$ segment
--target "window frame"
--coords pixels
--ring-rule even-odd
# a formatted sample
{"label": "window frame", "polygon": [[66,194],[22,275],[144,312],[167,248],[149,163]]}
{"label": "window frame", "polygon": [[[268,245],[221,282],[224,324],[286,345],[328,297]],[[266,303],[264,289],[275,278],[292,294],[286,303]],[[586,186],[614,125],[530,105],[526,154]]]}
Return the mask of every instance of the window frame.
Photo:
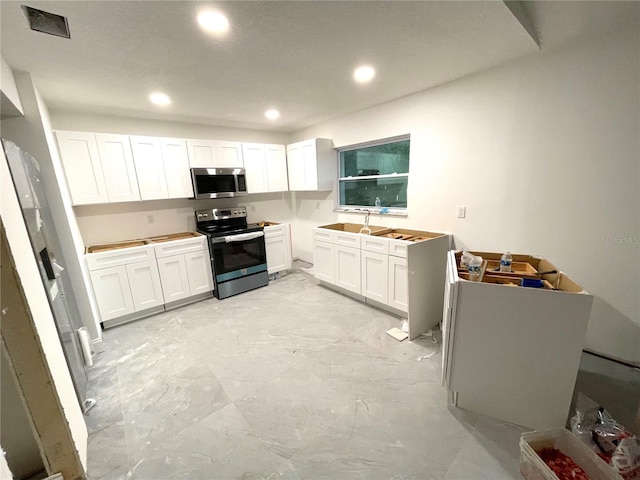
{"label": "window frame", "polygon": [[388,179],[399,178],[406,178],[406,183],[407,193],[409,186],[410,164],[410,145],[409,148],[409,171],[405,173],[398,173],[378,175],[355,176],[341,177],[342,163],[341,157],[342,152],[350,151],[405,141],[411,141],[411,134],[405,134],[377,140],[344,146],[336,149],[338,166],[337,173],[336,211],[345,212],[358,212],[367,211],[373,213],[381,213],[380,211],[385,209],[384,214],[406,216],[408,211],[408,195],[407,198],[407,207],[380,207],[364,205],[342,205],[341,188],[342,182],[377,179],[384,178]]}

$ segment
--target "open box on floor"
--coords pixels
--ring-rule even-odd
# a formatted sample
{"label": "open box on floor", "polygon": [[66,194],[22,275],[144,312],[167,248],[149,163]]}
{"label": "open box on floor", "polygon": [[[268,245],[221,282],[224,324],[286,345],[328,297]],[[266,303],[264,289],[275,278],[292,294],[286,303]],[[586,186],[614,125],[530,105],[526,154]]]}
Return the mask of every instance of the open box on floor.
{"label": "open box on floor", "polygon": [[520,460],[519,465],[522,476],[528,480],[559,480],[554,472],[547,466],[538,453],[547,448],[555,449],[571,458],[578,466],[582,468],[591,480],[623,480],[621,476],[616,472],[593,451],[587,446],[569,430],[560,428],[547,430],[527,432],[522,434],[520,441]]}

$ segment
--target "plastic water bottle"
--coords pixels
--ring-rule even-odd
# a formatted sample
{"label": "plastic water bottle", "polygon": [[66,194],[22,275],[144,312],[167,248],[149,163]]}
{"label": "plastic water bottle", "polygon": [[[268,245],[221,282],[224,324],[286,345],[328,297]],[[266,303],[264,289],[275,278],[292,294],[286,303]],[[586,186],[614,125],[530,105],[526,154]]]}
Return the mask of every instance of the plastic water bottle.
{"label": "plastic water bottle", "polygon": [[376,197],[375,202],[375,207],[380,207],[381,205],[381,201],[379,197]]}
{"label": "plastic water bottle", "polygon": [[477,283],[480,279],[481,269],[483,262],[482,257],[478,257],[476,256],[470,260],[468,266],[469,280]]}
{"label": "plastic water bottle", "polygon": [[500,272],[511,272],[511,267],[513,258],[509,251],[505,253],[501,256],[500,265]]}

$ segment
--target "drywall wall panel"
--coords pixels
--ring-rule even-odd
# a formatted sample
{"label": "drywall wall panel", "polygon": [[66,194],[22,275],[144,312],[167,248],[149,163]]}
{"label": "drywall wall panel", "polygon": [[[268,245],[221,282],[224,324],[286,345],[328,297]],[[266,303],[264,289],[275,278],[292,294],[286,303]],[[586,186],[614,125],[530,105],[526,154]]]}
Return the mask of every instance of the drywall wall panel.
{"label": "drywall wall panel", "polygon": [[[411,159],[407,218],[371,216],[371,224],[408,227],[454,233],[457,247],[488,251],[509,251],[542,255],[565,268],[568,274],[596,297],[585,346],[602,353],[640,363],[640,201],[640,142],[640,81],[637,63],[640,49],[637,26],[547,51],[448,84],[293,133],[291,141],[314,137],[332,138],[337,147],[405,134],[411,134]],[[336,202],[335,192],[322,202],[314,195],[296,194],[294,205],[295,222],[292,226],[294,256],[311,261],[311,228],[321,223],[344,221],[359,223],[364,215],[334,213],[330,205]],[[466,219],[456,218],[457,205],[467,206]]]}
{"label": "drywall wall panel", "polygon": [[57,393],[83,466],[86,471],[88,432],[75,391],[55,324],[32,249],[15,191],[13,187],[4,152],[0,152],[0,213],[15,265],[39,338]]}

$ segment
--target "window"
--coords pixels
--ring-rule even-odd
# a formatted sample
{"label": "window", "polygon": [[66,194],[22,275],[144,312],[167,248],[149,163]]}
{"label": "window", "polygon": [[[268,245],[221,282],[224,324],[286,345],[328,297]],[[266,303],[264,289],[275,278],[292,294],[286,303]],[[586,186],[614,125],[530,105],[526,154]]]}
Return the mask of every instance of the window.
{"label": "window", "polygon": [[402,137],[365,144],[354,147],[347,147],[339,150],[340,173],[339,182],[339,208],[376,207],[403,210],[407,208],[407,191],[409,172],[409,163],[410,141],[409,137]]}

